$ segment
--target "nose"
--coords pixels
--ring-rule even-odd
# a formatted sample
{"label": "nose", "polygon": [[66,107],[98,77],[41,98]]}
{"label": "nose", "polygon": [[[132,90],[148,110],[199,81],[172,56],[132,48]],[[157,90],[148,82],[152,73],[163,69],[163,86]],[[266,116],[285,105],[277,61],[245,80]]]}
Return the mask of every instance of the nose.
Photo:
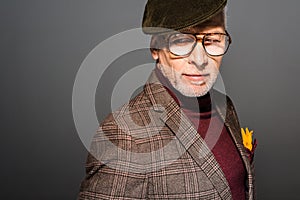
{"label": "nose", "polygon": [[202,70],[207,66],[208,62],[208,57],[203,46],[201,42],[197,42],[196,46],[195,47],[191,53],[188,58],[189,59],[189,63],[194,65],[200,70]]}

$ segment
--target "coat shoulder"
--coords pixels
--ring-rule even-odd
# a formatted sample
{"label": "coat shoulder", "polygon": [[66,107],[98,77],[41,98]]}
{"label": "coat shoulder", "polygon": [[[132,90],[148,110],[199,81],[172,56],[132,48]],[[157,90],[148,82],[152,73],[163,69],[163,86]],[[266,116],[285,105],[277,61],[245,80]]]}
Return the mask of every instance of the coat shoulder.
{"label": "coat shoulder", "polygon": [[147,117],[141,117],[144,116],[148,113],[151,108],[151,103],[144,91],[143,91],[122,106],[118,109],[109,114],[100,124],[100,127],[103,127],[113,125],[111,124],[126,125],[122,123],[119,122],[126,122],[128,127],[129,126],[133,124],[132,123],[136,124],[141,125],[147,124]]}

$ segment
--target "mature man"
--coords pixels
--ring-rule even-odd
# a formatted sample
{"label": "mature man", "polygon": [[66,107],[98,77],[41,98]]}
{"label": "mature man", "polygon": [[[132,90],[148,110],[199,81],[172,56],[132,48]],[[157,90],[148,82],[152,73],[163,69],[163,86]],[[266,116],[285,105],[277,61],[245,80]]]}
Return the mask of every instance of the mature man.
{"label": "mature man", "polygon": [[224,8],[227,0],[172,0],[168,1],[154,0],[148,0],[144,13],[143,24],[143,32],[152,35],[151,46],[151,53],[156,62],[156,67],[146,84],[142,92],[121,108],[110,115],[103,122],[94,138],[87,162],[87,175],[81,186],[79,199],[232,199],[237,200],[254,199],[254,188],[253,165],[243,144],[236,112],[230,99],[212,88],[217,78],[222,59],[232,41],[225,27],[225,19]]}

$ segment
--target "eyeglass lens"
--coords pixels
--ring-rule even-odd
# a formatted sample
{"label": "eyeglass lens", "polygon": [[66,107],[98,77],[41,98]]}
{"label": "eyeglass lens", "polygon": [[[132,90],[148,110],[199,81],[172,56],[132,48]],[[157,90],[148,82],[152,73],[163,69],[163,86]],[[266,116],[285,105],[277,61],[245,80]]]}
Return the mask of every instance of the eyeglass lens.
{"label": "eyeglass lens", "polygon": [[[170,36],[169,41],[169,50],[175,55],[182,56],[187,55],[191,53],[195,47],[197,43],[197,39],[195,35],[189,34],[177,33],[179,34],[174,34]],[[227,51],[229,44],[229,40],[230,40],[228,35],[221,33],[210,33],[212,34],[207,34],[203,36],[202,40],[202,44],[205,50],[209,55],[216,56],[223,55]]]}

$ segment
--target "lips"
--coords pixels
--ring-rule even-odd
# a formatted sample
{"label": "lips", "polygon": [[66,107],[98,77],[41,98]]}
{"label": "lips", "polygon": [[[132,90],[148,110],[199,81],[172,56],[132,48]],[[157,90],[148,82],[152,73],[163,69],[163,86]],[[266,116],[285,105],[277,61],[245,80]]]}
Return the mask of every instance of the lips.
{"label": "lips", "polygon": [[197,74],[182,74],[185,78],[191,81],[196,82],[201,82],[205,80],[205,78],[209,76],[209,74],[199,74],[201,75]]}

